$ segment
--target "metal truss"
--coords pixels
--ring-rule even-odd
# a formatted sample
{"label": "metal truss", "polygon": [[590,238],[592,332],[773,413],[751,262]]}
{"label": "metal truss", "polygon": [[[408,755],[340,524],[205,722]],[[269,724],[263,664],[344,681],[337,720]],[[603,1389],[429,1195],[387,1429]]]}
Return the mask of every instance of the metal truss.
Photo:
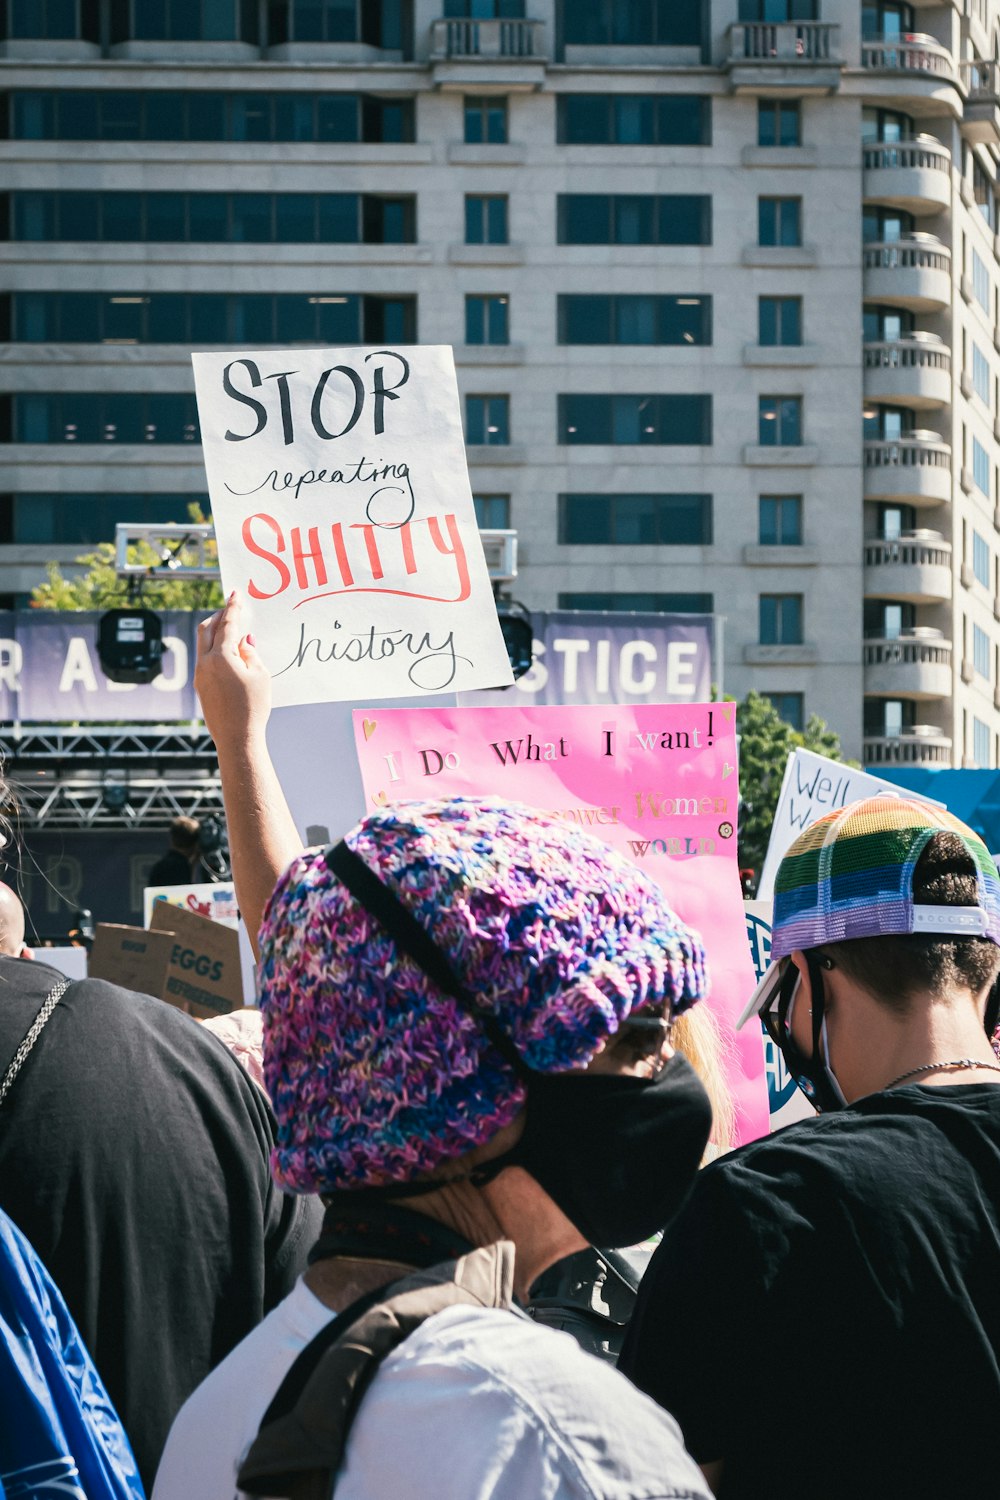
{"label": "metal truss", "polygon": [[214,746],[204,725],[196,722],[161,725],[97,725],[14,724],[0,727],[0,758],[24,829],[53,828],[163,830],[176,815],[223,818],[221,789]]}
{"label": "metal truss", "polygon": [[185,761],[214,766],[216,757],[213,743],[204,724],[199,721],[159,725],[90,725],[82,726],[16,723],[0,727],[0,755],[7,764],[15,762],[43,765],[68,761],[92,760],[105,764],[140,760],[153,764],[168,761]]}
{"label": "metal truss", "polygon": [[[166,778],[137,777],[115,783],[70,777],[36,780],[28,776],[12,776],[9,782],[14,805],[11,809],[24,831],[65,829],[86,830],[163,830],[174,816],[224,819],[221,786],[218,777],[191,778],[182,775]],[[125,799],[122,807],[109,802],[108,790],[122,787]]]}

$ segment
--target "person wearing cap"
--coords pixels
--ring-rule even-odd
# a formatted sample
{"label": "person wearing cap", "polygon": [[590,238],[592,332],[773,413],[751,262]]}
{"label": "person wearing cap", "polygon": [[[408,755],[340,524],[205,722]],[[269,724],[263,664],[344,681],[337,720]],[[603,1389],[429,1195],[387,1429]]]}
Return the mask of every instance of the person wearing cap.
{"label": "person wearing cap", "polygon": [[[235,1492],[286,1495],[335,1489],[337,1500],[468,1500],[488,1495],[494,1500],[627,1500],[631,1497],[708,1497],[671,1417],[569,1338],[524,1318],[517,1306],[544,1268],[590,1243],[632,1245],[668,1223],[689,1189],[708,1139],[712,1112],[697,1074],[670,1046],[670,1023],[705,995],[708,983],[702,941],[677,919],[657,884],[593,836],[526,808],[457,798],[392,806],[365,819],[339,844],[298,854],[279,879],[265,910],[260,936],[259,993],[264,1022],[265,1079],[279,1124],[272,1173],[291,1192],[322,1194],[327,1213],[311,1266],[295,1289],[197,1390],[176,1419],[157,1477],[153,1500],[218,1500]],[[232,601],[203,636],[199,692],[220,756],[238,849],[252,846],[250,805],[273,812],[284,805],[253,723],[266,719],[266,689]],[[329,1362],[351,1375],[310,1397]],[[271,855],[289,827],[280,811]]]}
{"label": "person wearing cap", "polygon": [[1000,879],[982,840],[954,817],[929,804],[879,797],[841,809],[812,825],[791,845],[776,874],[771,964],[742,1019],[760,1017],[802,1090],[820,1113],[708,1165],[652,1258],[620,1360],[620,1369],[679,1418],[687,1444],[720,1496],[775,1500],[892,1500],[995,1493],[995,1422],[1000,1406],[1000,1068],[993,1044],[1000,996]]}

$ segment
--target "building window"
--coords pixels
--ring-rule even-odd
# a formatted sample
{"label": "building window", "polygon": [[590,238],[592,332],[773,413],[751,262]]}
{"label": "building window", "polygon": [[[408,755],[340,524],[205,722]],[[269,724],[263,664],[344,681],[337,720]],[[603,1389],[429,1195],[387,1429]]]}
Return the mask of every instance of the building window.
{"label": "building window", "polygon": [[912,700],[865,699],[863,710],[864,737],[889,738],[896,738],[912,729],[915,724],[916,705]]}
{"label": "building window", "polygon": [[654,395],[620,394],[580,395],[559,395],[558,402],[558,442],[571,445],[595,444],[606,445],[706,445],[712,442],[712,399],[710,395]]}
{"label": "building window", "polygon": [[331,345],[378,342],[409,343],[417,342],[416,297],[344,294],[119,293],[115,294],[26,292],[0,295],[0,324],[8,325],[13,342],[142,344],[245,345],[316,343]]}
{"label": "building window", "polygon": [[758,341],[761,346],[797,346],[802,344],[802,299],[798,297],[783,297],[763,296],[758,298]]}
{"label": "building window", "polygon": [[651,613],[712,614],[714,606],[714,597],[712,593],[650,592],[606,593],[598,592],[575,592],[558,594],[558,608],[572,610]]}
{"label": "building window", "polygon": [[817,19],[817,8],[818,0],[739,0],[739,20],[744,21],[762,21],[773,22]]}
{"label": "building window", "polygon": [[560,194],[557,207],[557,234],[559,244],[619,244],[709,245],[712,233],[711,197],[705,195],[658,195]]}
{"label": "building window", "polygon": [[509,444],[509,395],[473,395],[466,395],[465,411],[466,415],[466,441],[468,445],[505,446]]}
{"label": "building window", "polygon": [[510,528],[510,496],[506,494],[474,494],[473,499],[478,527],[483,530],[504,530]]}
{"label": "building window", "polygon": [[525,0],[444,0],[443,14],[448,18],[498,19],[506,18],[523,18],[525,14]]}
{"label": "building window", "polygon": [[568,294],[559,296],[557,306],[558,342],[564,344],[704,346],[712,343],[712,298],[707,296]]}
{"label": "building window", "polygon": [[975,672],[987,680],[990,678],[990,639],[988,634],[978,626],[973,624],[973,663]]}
{"label": "building window", "polygon": [[506,195],[465,195],[465,243],[470,244],[508,244],[508,199]]}
{"label": "building window", "polygon": [[[412,23],[405,0],[278,0],[268,6],[269,26],[268,42],[271,46],[291,42],[361,42],[374,47],[403,52],[405,59],[412,54]],[[135,4],[146,4],[148,0],[135,0]]]}
{"label": "building window", "polygon": [[977,767],[988,768],[990,763],[991,736],[989,726],[981,721],[977,717],[973,717],[973,758]]}
{"label": "building window", "polygon": [[980,164],[978,160],[973,158],[973,192],[975,201],[981,214],[992,230],[994,226],[996,217],[995,212],[994,189],[992,180]]}
{"label": "building window", "polygon": [[799,100],[759,99],[758,104],[758,145],[765,147],[798,147],[801,143],[801,117]]}
{"label": "building window", "polygon": [[915,606],[911,603],[896,603],[877,600],[865,600],[863,610],[863,626],[865,639],[876,640],[897,640],[902,635],[911,633],[915,626]]}
{"label": "building window", "polygon": [[709,545],[712,541],[712,496],[707,494],[564,494],[559,497],[559,543],[571,545]]}
{"label": "building window", "polygon": [[196,401],[193,394],[183,393],[158,394],[73,392],[44,394],[18,394],[9,399],[12,403],[10,428],[15,443],[74,443],[85,444],[126,443],[188,444],[199,442]]}
{"label": "building window", "polygon": [[800,692],[770,692],[764,691],[761,695],[769,700],[780,718],[792,728],[801,732],[804,728],[804,695]]}
{"label": "building window", "polygon": [[465,338],[468,345],[505,345],[509,342],[508,319],[508,299],[506,295],[485,295],[478,294],[465,296]]}
{"label": "building window", "polygon": [[988,589],[991,581],[990,550],[987,542],[978,532],[973,531],[973,546],[972,551],[974,576],[979,583]]}
{"label": "building window", "polygon": [[464,100],[464,141],[469,144],[505,144],[508,139],[508,108],[506,96],[466,96]]}
{"label": "building window", "polygon": [[415,137],[415,114],[413,97],[387,97],[349,93],[215,93],[200,91],[65,90],[13,92],[9,97],[9,130],[13,139],[307,142],[412,142]]}
{"label": "building window", "polygon": [[780,645],[801,644],[803,640],[803,596],[799,594],[767,594],[759,596],[759,640],[761,645]]}
{"label": "building window", "polygon": [[799,446],[802,442],[802,398],[797,396],[760,396],[759,401],[759,444],[766,446]]}
{"label": "building window", "polygon": [[972,348],[972,377],[974,390],[986,407],[990,408],[991,383],[989,363],[986,356],[974,342]]}
{"label": "building window", "polygon": [[973,479],[976,486],[988,499],[989,495],[989,482],[990,468],[988,452],[977,438],[973,437],[972,446]]}
{"label": "building window", "polygon": [[758,532],[759,544],[763,546],[798,546],[802,544],[802,497],[798,495],[761,495],[759,499],[759,527]]}
{"label": "building window", "polygon": [[972,284],[974,297],[982,309],[989,314],[991,301],[989,272],[986,265],[973,248],[971,254]]}
{"label": "building window", "polygon": [[27,192],[10,193],[14,241],[58,241],[252,243],[412,243],[415,239],[415,198],[352,194],[128,192]]}
{"label": "building window", "polygon": [[191,504],[196,503],[207,517],[210,509],[207,495],[191,493],[156,494],[96,493],[59,493],[25,493],[11,497],[13,511],[12,530],[9,540],[17,544],[53,543],[78,545],[113,539],[118,522],[155,525],[182,524],[189,521]]}
{"label": "building window", "polygon": [[72,40],[80,38],[93,41],[98,40],[98,19],[95,6],[83,5],[84,15],[80,15],[77,0],[8,0],[6,35],[12,39]]}
{"label": "building window", "polygon": [[645,95],[629,94],[562,94],[557,96],[557,142],[561,144],[630,145],[706,145],[711,143],[711,102],[709,96],[676,94]]}
{"label": "building window", "polygon": [[652,3],[624,3],[620,0],[572,0],[562,8],[562,42],[567,45],[600,46],[700,46],[702,39],[702,0],[658,0]]}
{"label": "building window", "polygon": [[[241,39],[241,33],[237,11],[237,0],[134,0],[129,36],[139,40],[209,41]],[[244,40],[256,39],[245,35]]]}
{"label": "building window", "polygon": [[796,246],[801,245],[801,197],[760,197],[758,201],[758,243],[765,247]]}
{"label": "building window", "polygon": [[911,506],[878,505],[877,510],[878,538],[885,540],[896,540],[912,532],[916,526],[916,509]]}

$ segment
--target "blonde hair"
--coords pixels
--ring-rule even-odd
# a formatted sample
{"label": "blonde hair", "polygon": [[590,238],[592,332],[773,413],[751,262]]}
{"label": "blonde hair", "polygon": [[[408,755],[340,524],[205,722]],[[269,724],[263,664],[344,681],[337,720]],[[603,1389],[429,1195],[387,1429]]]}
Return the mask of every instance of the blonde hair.
{"label": "blonde hair", "polygon": [[712,1010],[704,1003],[699,1003],[674,1021],[671,1034],[671,1045],[686,1058],[698,1074],[709,1096],[713,1115],[713,1126],[703,1164],[732,1149],[735,1143],[735,1105],[726,1079],[726,1063],[732,1048],[726,1039]]}

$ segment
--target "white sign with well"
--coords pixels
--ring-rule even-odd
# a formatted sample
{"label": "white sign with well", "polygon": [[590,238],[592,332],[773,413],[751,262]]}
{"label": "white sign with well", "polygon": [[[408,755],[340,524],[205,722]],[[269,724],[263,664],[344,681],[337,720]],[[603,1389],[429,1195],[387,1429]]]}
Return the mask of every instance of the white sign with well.
{"label": "white sign with well", "polygon": [[942,804],[859,769],[850,767],[805,749],[796,749],[790,753],[786,766],[767,851],[757,891],[758,900],[772,901],[777,868],[785,853],[801,832],[820,817],[853,803],[875,796],[905,797],[914,800]]}
{"label": "white sign with well", "polygon": [[223,588],[241,590],[258,649],[273,676],[275,705],[414,697],[507,685],[513,680],[475,517],[466,461],[452,350],[446,346],[410,346],[400,349],[360,348],[193,354],[199,416]]}

